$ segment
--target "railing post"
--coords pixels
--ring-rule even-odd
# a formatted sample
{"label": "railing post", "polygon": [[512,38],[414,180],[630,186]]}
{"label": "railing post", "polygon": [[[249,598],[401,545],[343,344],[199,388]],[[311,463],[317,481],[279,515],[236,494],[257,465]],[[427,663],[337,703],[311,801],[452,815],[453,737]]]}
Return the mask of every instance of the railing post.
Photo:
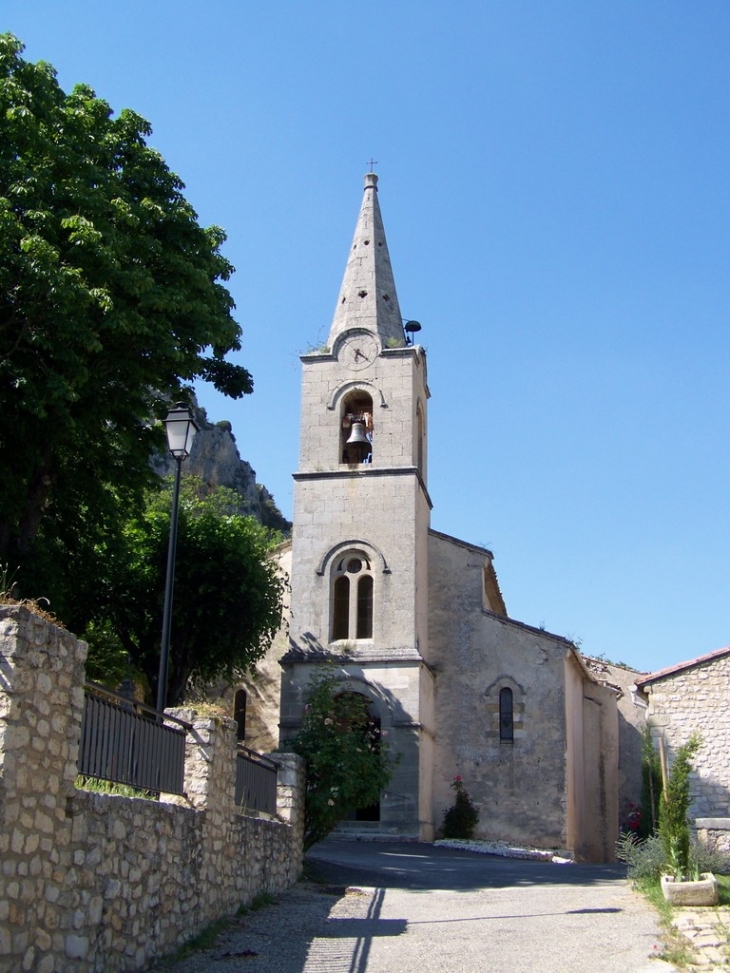
{"label": "railing post", "polygon": [[194,709],[179,708],[166,710],[172,715],[191,724],[193,728],[187,732],[186,743],[184,792],[190,805],[198,809],[231,812],[234,808],[236,761],[236,736],[237,726],[234,720],[224,717],[199,717]]}
{"label": "railing post", "polygon": [[304,816],[305,782],[305,760],[297,754],[276,752],[265,755],[278,765],[277,788],[277,815],[291,826],[291,856],[294,869],[294,880],[299,875],[303,862]]}

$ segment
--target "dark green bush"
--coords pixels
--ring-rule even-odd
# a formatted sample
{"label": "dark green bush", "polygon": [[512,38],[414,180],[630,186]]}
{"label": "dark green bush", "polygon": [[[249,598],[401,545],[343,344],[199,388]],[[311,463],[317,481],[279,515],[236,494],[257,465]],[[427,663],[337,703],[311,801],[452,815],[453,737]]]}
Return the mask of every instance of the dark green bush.
{"label": "dark green bush", "polygon": [[472,839],[478,820],[479,814],[470,797],[464,785],[461,777],[457,774],[451,786],[456,792],[455,803],[445,812],[442,831],[444,838],[453,839]]}

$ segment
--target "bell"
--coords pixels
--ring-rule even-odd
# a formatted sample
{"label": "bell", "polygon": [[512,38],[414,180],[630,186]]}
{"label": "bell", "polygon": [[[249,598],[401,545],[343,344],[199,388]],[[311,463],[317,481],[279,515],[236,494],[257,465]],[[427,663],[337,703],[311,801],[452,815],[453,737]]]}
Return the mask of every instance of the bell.
{"label": "bell", "polygon": [[346,445],[362,445],[370,447],[370,442],[365,433],[365,422],[355,420],[352,424],[352,429]]}

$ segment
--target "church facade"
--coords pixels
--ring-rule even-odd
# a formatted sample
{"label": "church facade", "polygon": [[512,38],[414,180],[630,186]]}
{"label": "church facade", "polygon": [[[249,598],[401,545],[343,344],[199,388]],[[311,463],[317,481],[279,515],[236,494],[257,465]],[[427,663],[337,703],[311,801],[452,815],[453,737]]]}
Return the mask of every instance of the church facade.
{"label": "church facade", "polygon": [[249,681],[246,744],[265,750],[284,743],[300,724],[311,675],[325,659],[335,660],[344,691],[362,693],[368,700],[372,719],[399,760],[391,782],[376,808],[363,809],[349,826],[376,835],[432,840],[454,795],[450,785],[459,774],[480,811],[479,837],[568,851],[581,860],[611,860],[618,826],[618,721],[615,691],[590,672],[576,647],[568,640],[508,618],[489,550],[432,530],[428,477],[428,386],[426,352],[414,340],[418,326],[402,320],[378,200],[377,175],[369,173],[326,349],[303,356],[299,470],[295,474],[292,540],[279,554],[291,586],[286,622],[254,680]]}

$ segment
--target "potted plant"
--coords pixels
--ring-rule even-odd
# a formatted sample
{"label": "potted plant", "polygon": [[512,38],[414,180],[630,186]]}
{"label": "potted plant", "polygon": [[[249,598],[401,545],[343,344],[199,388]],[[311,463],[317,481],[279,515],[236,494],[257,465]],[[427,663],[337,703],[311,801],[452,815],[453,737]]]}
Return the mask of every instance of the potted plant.
{"label": "potted plant", "polygon": [[692,759],[700,745],[700,738],[694,734],[676,753],[670,774],[666,775],[664,760],[662,760],[662,768],[665,781],[659,808],[659,832],[669,873],[661,876],[661,886],[665,899],[673,905],[713,905],[718,903],[718,888],[716,879],[710,872],[700,873],[690,865],[690,830],[688,816],[690,801],[689,775],[692,769]]}

